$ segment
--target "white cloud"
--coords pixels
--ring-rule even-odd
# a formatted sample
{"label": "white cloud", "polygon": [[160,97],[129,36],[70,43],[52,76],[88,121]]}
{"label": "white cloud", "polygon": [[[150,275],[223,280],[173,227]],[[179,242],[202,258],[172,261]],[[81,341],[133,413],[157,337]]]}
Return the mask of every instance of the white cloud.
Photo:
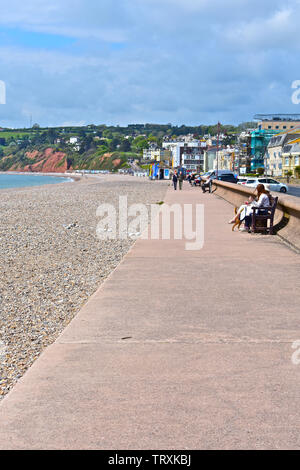
{"label": "white cloud", "polygon": [[300,18],[300,9],[299,4],[295,3],[294,5],[275,11],[269,13],[269,15],[259,19],[255,18],[243,23],[227,29],[225,37],[232,43],[235,43],[239,47],[258,47],[263,49],[270,48],[279,48],[279,49],[288,47],[292,49],[299,47],[299,41],[296,40]]}
{"label": "white cloud", "polygon": [[[1,79],[7,83],[7,105],[0,107],[0,124],[23,125],[23,119],[33,113],[33,120],[52,125],[70,122],[107,122],[124,124],[129,122],[148,121],[183,123],[215,122],[219,119],[230,121],[250,120],[255,112],[298,112],[290,103],[290,83],[300,77],[300,69],[295,50],[298,46],[297,31],[300,18],[298,1],[290,0],[283,6],[279,0],[212,0],[100,0],[70,0],[46,2],[41,0],[29,0],[25,3],[13,0],[9,4],[2,0],[0,24],[28,31],[53,34],[53,50],[42,49],[38,43],[31,47],[20,44],[0,47]],[[55,51],[55,35],[75,38],[73,45]]]}

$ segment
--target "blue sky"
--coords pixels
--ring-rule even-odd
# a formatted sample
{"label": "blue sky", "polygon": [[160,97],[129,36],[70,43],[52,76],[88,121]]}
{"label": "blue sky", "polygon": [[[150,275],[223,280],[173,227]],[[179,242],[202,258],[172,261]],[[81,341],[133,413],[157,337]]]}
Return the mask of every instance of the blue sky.
{"label": "blue sky", "polygon": [[300,113],[300,106],[292,103],[292,81],[300,79],[298,27],[300,23],[300,1],[256,0],[130,0],[46,0],[11,0],[7,2],[0,0],[0,80],[6,81],[6,105],[0,105],[0,125],[10,127],[28,126],[31,114],[33,121],[43,126],[97,124],[120,124],[152,122],[194,125],[208,123],[237,123],[251,120],[255,113]]}

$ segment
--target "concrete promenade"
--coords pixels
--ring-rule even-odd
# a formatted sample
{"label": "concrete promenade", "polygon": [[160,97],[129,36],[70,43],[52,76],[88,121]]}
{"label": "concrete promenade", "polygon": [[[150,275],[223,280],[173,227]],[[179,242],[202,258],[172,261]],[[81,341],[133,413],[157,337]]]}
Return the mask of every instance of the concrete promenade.
{"label": "concrete promenade", "polygon": [[185,240],[153,241],[139,239],[118,267],[93,296],[54,344],[49,346],[0,405],[0,449],[300,449],[300,366],[292,363],[292,343],[300,338],[300,313],[299,256],[274,237],[233,232],[227,222],[232,216],[232,206],[223,200],[184,183],[183,192],[168,189],[165,203],[203,203],[205,207],[205,243],[203,249],[197,252],[184,250]]}

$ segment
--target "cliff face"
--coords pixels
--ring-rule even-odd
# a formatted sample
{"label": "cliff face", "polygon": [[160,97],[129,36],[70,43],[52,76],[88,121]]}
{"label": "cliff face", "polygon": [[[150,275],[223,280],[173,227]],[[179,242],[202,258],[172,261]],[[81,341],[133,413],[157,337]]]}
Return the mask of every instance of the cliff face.
{"label": "cliff face", "polygon": [[67,156],[67,152],[57,151],[51,147],[36,149],[29,151],[19,152],[5,156],[0,159],[0,170],[9,171],[27,172],[62,173],[68,170],[82,169],[99,170],[115,170],[121,167],[127,160],[126,156],[118,152],[107,152],[101,155],[97,153],[87,152],[83,154],[74,154]]}
{"label": "cliff face", "polygon": [[13,170],[23,172],[64,172],[69,169],[72,169],[72,167],[68,167],[67,163],[66,154],[62,152],[57,152],[52,148],[48,148],[43,151],[39,151],[27,152],[25,154],[28,159],[32,160],[32,163],[22,166],[14,164],[10,169]]}

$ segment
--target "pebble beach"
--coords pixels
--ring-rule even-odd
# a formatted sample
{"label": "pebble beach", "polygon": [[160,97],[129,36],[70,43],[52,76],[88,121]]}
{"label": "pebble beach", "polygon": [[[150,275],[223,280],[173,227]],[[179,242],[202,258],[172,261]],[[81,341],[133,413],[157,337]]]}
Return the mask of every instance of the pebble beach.
{"label": "pebble beach", "polygon": [[118,208],[119,195],[128,195],[128,204],[138,203],[153,204],[164,200],[168,183],[127,176],[102,175],[98,177],[83,177],[79,181],[35,187],[1,190],[0,207],[1,218],[0,235],[0,399],[6,395],[47,346],[54,342],[59,335],[99,286],[119,263],[134,242],[134,238],[109,240],[99,240],[96,234],[96,227],[99,220],[95,214],[100,203],[109,203]]}

